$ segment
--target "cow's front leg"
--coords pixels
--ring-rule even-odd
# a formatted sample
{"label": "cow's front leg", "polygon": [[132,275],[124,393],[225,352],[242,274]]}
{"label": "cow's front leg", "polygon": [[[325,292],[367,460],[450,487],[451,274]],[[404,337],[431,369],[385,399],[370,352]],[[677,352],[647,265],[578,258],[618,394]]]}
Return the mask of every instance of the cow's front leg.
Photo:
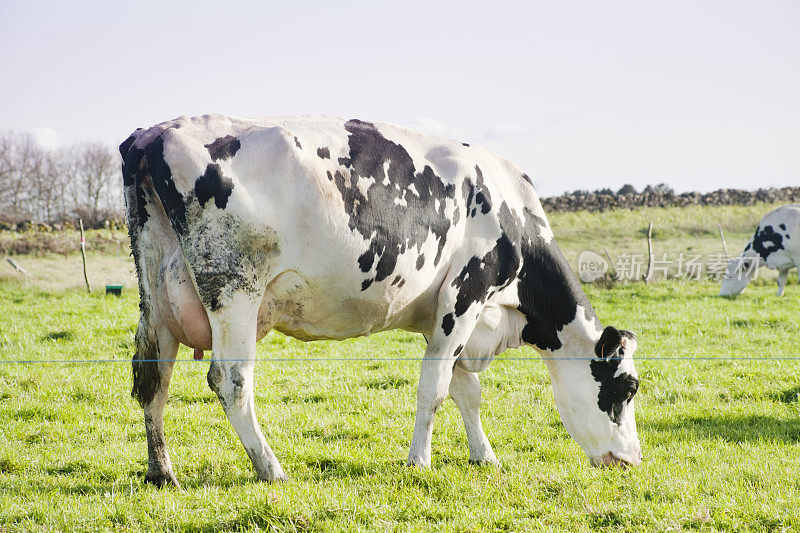
{"label": "cow's front leg", "polygon": [[462,370],[457,364],[453,370],[453,376],[449,388],[450,395],[459,408],[465,427],[470,454],[470,462],[476,464],[491,464],[498,465],[499,463],[486,436],[481,423],[479,411],[481,400],[481,387],[477,373]]}
{"label": "cow's front leg", "polygon": [[781,270],[778,274],[778,278],[777,280],[778,284],[778,288],[777,295],[782,296],[783,295],[788,278],[789,270]]}
{"label": "cow's front leg", "polygon": [[436,327],[430,339],[422,362],[417,394],[417,403],[414,430],[408,460],[408,466],[430,467],[431,458],[431,443],[434,415],[446,397],[453,373],[454,364],[467,341],[476,323],[474,312],[468,312],[469,316],[454,317],[454,313],[440,311],[437,315]]}
{"label": "cow's front leg", "polygon": [[285,480],[286,476],[277,458],[264,438],[255,412],[253,383],[256,349],[257,320],[258,302],[244,296],[234,299],[227,308],[208,313],[212,329],[212,361],[209,369],[208,380],[209,385],[219,398],[227,417],[241,441],[253,465],[259,479],[271,482]]}

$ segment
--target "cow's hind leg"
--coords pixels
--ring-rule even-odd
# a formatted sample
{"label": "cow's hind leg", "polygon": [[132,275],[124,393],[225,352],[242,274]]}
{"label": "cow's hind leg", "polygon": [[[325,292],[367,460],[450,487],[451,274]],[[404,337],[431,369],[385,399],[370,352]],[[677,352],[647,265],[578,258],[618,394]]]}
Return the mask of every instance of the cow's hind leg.
{"label": "cow's hind leg", "polygon": [[477,373],[462,370],[457,364],[454,369],[449,391],[451,397],[459,408],[465,427],[470,454],[470,462],[476,464],[499,464],[482,427],[479,411],[481,400],[481,387]]}
{"label": "cow's hind leg", "polygon": [[286,476],[277,458],[264,438],[255,412],[253,384],[256,349],[258,302],[246,294],[235,294],[228,306],[208,313],[212,331],[212,360],[208,374],[208,383],[212,390],[216,393],[229,420],[240,439],[254,467],[259,479],[271,482],[285,480]]}
{"label": "cow's hind leg", "polygon": [[170,485],[179,486],[175,476],[165,441],[163,418],[164,409],[168,399],[168,390],[179,344],[164,325],[156,330],[141,322],[137,332],[137,353],[132,362],[133,372],[133,395],[143,407],[148,451],[148,466],[144,481],[159,486]]}

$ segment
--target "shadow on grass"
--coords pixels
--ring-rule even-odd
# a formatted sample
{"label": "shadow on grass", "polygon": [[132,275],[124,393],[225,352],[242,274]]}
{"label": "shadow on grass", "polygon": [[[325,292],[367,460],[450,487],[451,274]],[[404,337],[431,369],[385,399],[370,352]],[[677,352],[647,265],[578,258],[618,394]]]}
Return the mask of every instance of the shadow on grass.
{"label": "shadow on grass", "polygon": [[269,502],[261,502],[253,506],[241,510],[238,517],[230,521],[222,523],[212,522],[193,530],[205,532],[250,530],[255,528],[270,531],[308,531],[314,529],[312,519],[302,513],[294,513],[274,505]]}
{"label": "shadow on grass", "polygon": [[320,393],[313,393],[309,395],[294,394],[292,395],[286,395],[281,398],[282,403],[321,403],[325,402],[330,399],[326,394]]}
{"label": "shadow on grass", "polygon": [[74,336],[73,332],[70,330],[60,330],[58,331],[53,331],[46,334],[41,337],[40,340],[45,341],[69,341],[73,340]]}
{"label": "shadow on grass", "polygon": [[213,394],[191,393],[178,392],[171,395],[171,400],[186,404],[203,404],[216,403],[218,400],[217,396]]}
{"label": "shadow on grass", "polygon": [[373,463],[355,462],[337,458],[317,458],[309,457],[304,460],[306,465],[310,468],[310,477],[316,480],[337,479],[354,479],[368,476],[385,470],[386,465],[381,463]]}
{"label": "shadow on grass", "polygon": [[763,415],[748,415],[744,416],[693,417],[672,421],[659,421],[641,424],[640,427],[645,431],[656,431],[676,434],[677,438],[684,439],[700,438],[721,439],[732,442],[752,442],[775,441],[789,443],[795,443],[800,442],[800,419],[781,420],[775,417]]}
{"label": "shadow on grass", "polygon": [[368,380],[362,382],[363,386],[369,389],[383,390],[394,389],[398,389],[410,384],[411,384],[411,380],[402,376],[386,376],[384,377]]}
{"label": "shadow on grass", "polygon": [[769,395],[770,399],[784,403],[796,403],[800,402],[800,385],[792,388],[777,392],[772,393]]}

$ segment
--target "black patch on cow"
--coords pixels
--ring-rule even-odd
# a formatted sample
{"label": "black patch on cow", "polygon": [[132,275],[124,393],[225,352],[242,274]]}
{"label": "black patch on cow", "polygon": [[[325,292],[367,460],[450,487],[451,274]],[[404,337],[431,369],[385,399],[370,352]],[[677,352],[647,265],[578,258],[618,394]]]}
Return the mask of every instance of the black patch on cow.
{"label": "black patch on cow", "polygon": [[224,209],[231,194],[234,185],[232,181],[223,175],[220,165],[215,163],[211,163],[207,165],[205,173],[196,179],[194,190],[198,201],[202,208],[213,196],[216,207],[220,209]]}
{"label": "black patch on cow", "polygon": [[373,278],[370,278],[363,281],[361,287],[361,291],[365,291],[372,284],[374,280]]}
{"label": "black patch on cow", "polygon": [[[131,227],[140,228],[145,224],[149,217],[146,207],[147,201],[142,182],[147,173],[147,169],[143,167],[144,151],[134,145],[136,135],[134,134],[121,144],[119,149],[123,160],[122,169],[123,183],[124,187],[135,186],[134,195],[134,205],[126,205],[127,214],[129,219],[129,233]],[[138,253],[135,243],[137,234],[131,233],[132,253]]]}
{"label": "black patch on cow", "polygon": [[402,276],[398,275],[392,280],[391,285],[395,285],[401,281],[403,279]]}
{"label": "black patch on cow", "polygon": [[155,189],[163,206],[174,231],[179,235],[185,234],[187,230],[186,213],[186,207],[183,196],[178,192],[172,177],[171,170],[164,158],[164,144],[163,135],[159,135],[143,149],[147,158],[147,169],[150,175]]}
{"label": "black patch on cow", "polygon": [[119,149],[120,154],[123,162],[123,183],[126,187],[133,184],[132,178],[134,177],[132,173],[126,177],[125,170],[125,161],[130,149],[133,145],[137,137],[133,134],[120,144]]}
{"label": "black patch on cow", "polygon": [[457,317],[463,315],[472,304],[479,302],[484,303],[492,290],[505,288],[516,276],[520,266],[520,234],[517,222],[507,205],[504,201],[498,213],[501,233],[493,248],[482,257],[473,256],[452,283],[458,290],[454,311]]}
{"label": "black patch on cow", "polygon": [[486,214],[491,210],[491,197],[488,190],[485,186],[482,173],[479,167],[476,164],[475,171],[476,169],[477,178],[476,185],[477,191],[475,195],[475,199],[476,205],[480,205],[481,209],[481,213]]}
{"label": "black patch on cow", "polygon": [[608,325],[604,330],[595,347],[595,353],[598,358],[591,361],[590,368],[593,377],[600,385],[600,390],[598,396],[598,408],[607,413],[612,422],[619,424],[624,404],[630,401],[637,391],[639,383],[637,379],[628,373],[624,372],[617,376],[617,372],[625,354],[622,344],[623,337],[633,338],[633,334],[626,331],[620,331]]}
{"label": "black patch on cow", "polygon": [[421,270],[423,268],[425,261],[425,256],[423,255],[419,255],[416,262],[416,266],[415,264],[417,270]]}
{"label": "black patch on cow", "polygon": [[534,345],[543,350],[558,350],[562,345],[557,333],[576,318],[578,305],[582,306],[587,320],[591,321],[596,315],[571,268],[553,239],[548,244],[538,235],[547,222],[526,208],[521,248],[523,264],[519,276],[518,295],[520,303],[519,309],[526,317],[527,323],[522,332],[522,339],[527,343]]}
{"label": "black patch on cow", "polygon": [[235,136],[228,135],[220,138],[205,146],[208,150],[211,157],[212,161],[223,160],[233,157],[241,147],[241,143]]}
{"label": "black patch on cow", "polygon": [[533,184],[532,180],[527,174],[523,173],[522,176],[522,178],[532,186],[533,186]]}
{"label": "black patch on cow", "polygon": [[329,159],[331,158],[330,153],[330,151],[328,147],[322,147],[317,149],[317,156],[323,159]]}
{"label": "black patch on cow", "polygon": [[446,336],[449,336],[452,331],[454,327],[454,318],[452,313],[448,313],[443,317],[442,322],[442,328]]}
{"label": "black patch on cow", "polygon": [[397,286],[398,289],[403,287],[405,283],[406,280],[405,279],[401,279],[401,280]]}
{"label": "black patch on cow", "polygon": [[123,185],[127,186],[134,185],[144,152],[143,150],[134,146],[135,136],[133,135],[122,143],[119,148],[123,163],[122,168]]}
{"label": "black patch on cow", "polygon": [[462,142],[462,144],[461,142],[462,146],[468,147],[471,145],[468,143]]}
{"label": "black patch on cow", "polygon": [[294,138],[295,145],[300,149],[302,149],[302,148],[301,144],[296,136]]}
{"label": "black patch on cow", "polygon": [[469,212],[470,212],[475,190],[473,185],[470,180],[466,179],[462,182],[462,195],[465,200],[466,211],[469,217]]}
{"label": "black patch on cow", "polygon": [[140,229],[146,223],[149,218],[149,215],[146,209],[147,201],[147,196],[141,183],[137,182],[135,187],[136,209],[136,223]]}
{"label": "black patch on cow", "polygon": [[774,231],[772,227],[768,225],[762,228],[758,228],[752,240],[754,251],[758,253],[765,261],[772,252],[784,249],[783,242],[783,235]]}
{"label": "black patch on cow", "polygon": [[481,205],[481,213],[485,214],[489,212],[491,208],[491,204],[487,200],[482,192],[478,192],[476,195],[476,203]]}
{"label": "black patch on cow", "polygon": [[469,217],[474,218],[477,214],[478,207],[482,213],[487,214],[491,209],[491,196],[488,189],[485,185],[482,172],[477,164],[475,167],[476,173],[476,180],[474,186],[469,180],[465,180],[462,185],[462,193],[465,197],[466,211]]}
{"label": "black patch on cow", "polygon": [[[406,149],[381,135],[373,124],[357,120],[349,120],[344,127],[350,134],[348,139],[349,157],[338,158],[339,164],[346,168],[335,172],[333,180],[342,197],[351,229],[358,231],[364,239],[369,241],[368,250],[359,257],[359,266],[363,273],[375,269],[374,281],[379,282],[387,278],[394,272],[399,256],[411,248],[420,249],[432,232],[438,244],[434,265],[439,263],[451,222],[445,214],[445,199],[455,199],[455,185],[443,183],[430,166],[418,170]],[[360,177],[374,180],[364,194],[356,185]],[[406,205],[397,205],[395,200],[404,201]],[[412,184],[416,194],[409,190]],[[439,199],[439,207],[434,206]]]}
{"label": "black patch on cow", "polygon": [[369,249],[361,255],[358,260],[360,270],[363,272],[368,272],[372,267],[374,263],[375,253],[372,249]]}
{"label": "black patch on cow", "polygon": [[463,350],[464,346],[463,344],[460,344],[455,350],[453,354],[453,357],[457,357],[461,352]]}
{"label": "black patch on cow", "polygon": [[780,229],[785,231],[786,229],[786,228],[785,224],[781,223],[779,226]]}
{"label": "black patch on cow", "polygon": [[749,250],[751,247],[751,242],[748,242],[745,248],[745,251]]}

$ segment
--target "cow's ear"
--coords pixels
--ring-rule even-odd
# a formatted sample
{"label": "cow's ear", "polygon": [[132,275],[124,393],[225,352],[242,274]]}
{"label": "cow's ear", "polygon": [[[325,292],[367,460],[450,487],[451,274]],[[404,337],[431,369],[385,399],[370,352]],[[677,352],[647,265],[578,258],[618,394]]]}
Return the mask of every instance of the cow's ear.
{"label": "cow's ear", "polygon": [[626,330],[620,330],[621,338],[622,336],[621,345],[619,351],[619,355],[623,357],[626,353],[632,355],[635,351],[638,345],[637,336],[633,332]]}
{"label": "cow's ear", "polygon": [[619,330],[618,330],[612,326],[607,326],[603,332],[595,347],[595,353],[597,357],[605,358],[615,353],[622,343],[622,336]]}

